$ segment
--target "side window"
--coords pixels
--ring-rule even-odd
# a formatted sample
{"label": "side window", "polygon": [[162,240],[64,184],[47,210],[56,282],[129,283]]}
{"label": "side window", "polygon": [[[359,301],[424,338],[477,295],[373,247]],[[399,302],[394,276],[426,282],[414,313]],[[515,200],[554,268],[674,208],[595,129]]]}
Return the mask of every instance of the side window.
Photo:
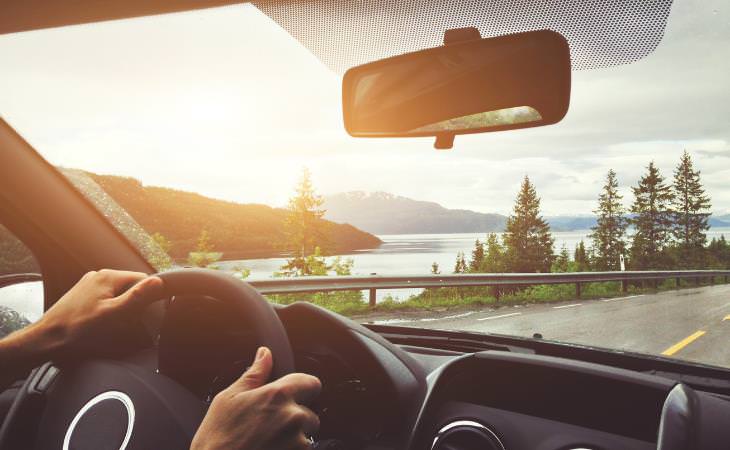
{"label": "side window", "polygon": [[29,249],[8,230],[0,224],[0,338],[17,330],[37,320],[43,314],[43,284],[40,278],[40,268],[36,259]]}

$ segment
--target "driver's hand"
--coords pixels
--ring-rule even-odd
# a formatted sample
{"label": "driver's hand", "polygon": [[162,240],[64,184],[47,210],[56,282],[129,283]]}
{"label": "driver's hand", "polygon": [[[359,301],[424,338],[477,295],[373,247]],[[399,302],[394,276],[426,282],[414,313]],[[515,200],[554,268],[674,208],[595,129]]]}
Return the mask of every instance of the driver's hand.
{"label": "driver's hand", "polygon": [[290,374],[266,385],[271,373],[273,361],[271,351],[264,347],[258,349],[255,360],[250,368],[236,381],[230,386],[216,395],[191,444],[191,450],[216,450],[220,449],[233,450],[283,450],[310,449],[310,444],[307,436],[314,434],[319,428],[319,417],[302,404],[312,401],[319,393],[322,385],[316,377],[300,373]]}
{"label": "driver's hand", "polygon": [[144,306],[163,297],[163,283],[160,278],[137,272],[121,271],[104,269],[97,272],[89,272],[51,307],[33,327],[33,331],[41,337],[46,345],[53,349],[53,358],[84,354],[109,352],[114,347],[120,347],[127,341],[124,326],[132,323],[136,319]]}

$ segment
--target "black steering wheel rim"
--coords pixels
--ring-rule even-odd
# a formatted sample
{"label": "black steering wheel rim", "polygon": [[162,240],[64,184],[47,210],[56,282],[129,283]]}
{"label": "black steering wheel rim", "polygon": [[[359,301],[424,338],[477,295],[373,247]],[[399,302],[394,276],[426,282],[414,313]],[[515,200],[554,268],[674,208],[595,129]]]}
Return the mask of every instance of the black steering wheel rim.
{"label": "black steering wheel rim", "polygon": [[[61,370],[60,374],[48,392],[44,392],[37,433],[46,444],[59,448],[57,444],[69,438],[63,432],[89,402],[105,392],[127,392],[132,401],[143,407],[135,420],[145,421],[145,407],[148,421],[160,421],[160,414],[170,413],[166,418],[168,426],[157,430],[153,425],[152,434],[161,434],[167,430],[178,435],[173,445],[164,448],[184,448],[185,439],[179,440],[182,433],[189,441],[196,430],[205,408],[191,393],[171,379],[159,373],[135,367],[120,376],[116,375],[125,368],[115,361],[89,360]],[[268,347],[274,356],[272,378],[276,379],[294,371],[294,360],[287,334],[273,307],[250,285],[223,272],[205,269],[181,269],[157,274],[163,280],[166,299],[178,295],[202,295],[212,297],[229,305],[232,313],[240,316],[250,328],[259,345]],[[22,394],[34,391],[31,380],[37,378],[32,376],[27,380],[11,408],[0,433],[0,450],[16,448],[23,437],[18,435],[18,430],[26,429],[24,419],[28,420],[28,403],[33,401],[32,396]],[[133,433],[127,449],[148,448],[148,443],[138,442],[152,433],[140,429],[136,441]],[[175,410],[188,407],[196,412],[180,415]],[[47,447],[36,442],[22,448]],[[106,377],[110,380],[96,380],[92,374],[102,378]],[[141,423],[142,428],[150,428],[150,423]],[[50,421],[47,432],[41,428]],[[164,395],[154,391],[159,388]]]}
{"label": "black steering wheel rim", "polygon": [[294,371],[294,360],[292,351],[286,331],[274,309],[268,301],[255,289],[249,284],[221,271],[206,269],[181,269],[156,274],[164,281],[165,297],[171,297],[177,295],[206,295],[228,303],[233,309],[232,313],[247,318],[246,322],[255,336],[259,345],[268,347],[274,356],[273,360],[272,379],[277,379]]}

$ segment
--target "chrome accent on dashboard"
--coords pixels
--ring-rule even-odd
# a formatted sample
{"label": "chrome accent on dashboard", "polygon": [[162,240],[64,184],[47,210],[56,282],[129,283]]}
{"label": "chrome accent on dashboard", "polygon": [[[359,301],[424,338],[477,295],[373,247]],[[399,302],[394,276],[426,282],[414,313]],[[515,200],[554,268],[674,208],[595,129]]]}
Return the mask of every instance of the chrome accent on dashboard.
{"label": "chrome accent on dashboard", "polygon": [[457,427],[469,427],[477,429],[488,434],[494,441],[499,446],[500,450],[506,450],[500,439],[497,437],[496,433],[486,426],[478,422],[471,420],[457,420],[447,424],[440,429],[435,437],[431,446],[431,450],[435,448],[440,438],[442,438],[445,433]]}

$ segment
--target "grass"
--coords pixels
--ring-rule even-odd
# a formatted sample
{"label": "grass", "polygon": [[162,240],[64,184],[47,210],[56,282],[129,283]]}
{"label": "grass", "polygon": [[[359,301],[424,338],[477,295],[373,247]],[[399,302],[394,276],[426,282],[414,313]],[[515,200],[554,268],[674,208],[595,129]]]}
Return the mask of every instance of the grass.
{"label": "grass", "polygon": [[[413,295],[406,299],[401,299],[389,295],[371,308],[360,291],[348,291],[305,294],[272,295],[268,297],[273,303],[288,304],[298,301],[307,301],[346,316],[359,316],[373,314],[421,311],[443,311],[454,309],[508,306],[559,302],[577,299],[576,295],[575,284],[561,285],[534,285],[510,292],[504,292],[497,298],[493,287],[449,288],[427,289],[417,295]],[[580,300],[616,297],[630,295],[648,294],[697,286],[692,280],[681,280],[680,287],[676,286],[674,279],[667,279],[657,284],[656,289],[651,281],[629,284],[627,291],[623,293],[620,282],[582,283]],[[724,278],[718,277],[714,284],[724,284]],[[711,284],[705,281],[701,286]]]}

